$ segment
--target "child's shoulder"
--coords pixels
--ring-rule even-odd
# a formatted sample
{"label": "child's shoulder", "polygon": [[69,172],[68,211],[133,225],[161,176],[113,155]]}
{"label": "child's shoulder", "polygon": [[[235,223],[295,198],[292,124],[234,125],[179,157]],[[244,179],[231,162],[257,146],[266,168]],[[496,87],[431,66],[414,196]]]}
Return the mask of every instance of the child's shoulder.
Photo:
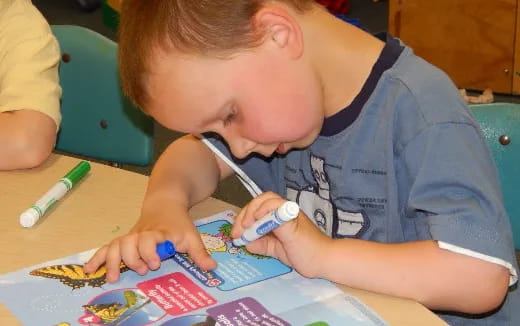
{"label": "child's shoulder", "polygon": [[441,92],[446,95],[452,95],[454,87],[453,83],[449,77],[445,72],[416,55],[410,47],[405,46],[401,54],[395,64],[387,72],[389,78],[400,83],[404,86],[414,95],[420,98],[429,94],[433,94]]}
{"label": "child's shoulder", "polygon": [[387,84],[384,88],[387,93],[392,93],[397,94],[396,109],[401,111],[412,110],[417,111],[422,117],[428,125],[447,122],[474,123],[466,105],[461,97],[459,92],[453,82],[445,72],[416,55],[411,48],[405,47],[398,59],[391,69],[388,70],[382,78],[382,82]]}
{"label": "child's shoulder", "polygon": [[21,42],[20,37],[24,37],[23,40],[32,40],[42,36],[52,35],[52,34],[49,24],[39,10],[28,0],[17,1],[9,0],[0,0],[0,29],[5,33],[2,33],[2,39],[7,38],[17,40],[17,42]]}

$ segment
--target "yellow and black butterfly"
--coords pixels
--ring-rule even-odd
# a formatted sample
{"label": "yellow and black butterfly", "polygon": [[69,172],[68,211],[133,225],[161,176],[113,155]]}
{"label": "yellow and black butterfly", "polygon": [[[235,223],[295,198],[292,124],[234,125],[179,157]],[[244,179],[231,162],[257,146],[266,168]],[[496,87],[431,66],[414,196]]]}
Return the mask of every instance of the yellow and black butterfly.
{"label": "yellow and black butterfly", "polygon": [[[64,284],[74,289],[78,289],[87,285],[93,287],[100,287],[106,283],[106,267],[104,266],[100,267],[96,272],[88,274],[83,271],[83,265],[75,264],[65,264],[61,265],[56,265],[39,268],[32,271],[29,274],[33,276],[39,276],[48,278],[57,279]],[[120,272],[122,273],[128,271],[129,269],[122,261],[120,264]]]}
{"label": "yellow and black butterfly", "polygon": [[87,305],[83,305],[83,309],[84,308],[89,312],[99,317],[104,324],[111,323],[118,320],[129,308],[125,305],[115,302],[114,303],[110,303]]}

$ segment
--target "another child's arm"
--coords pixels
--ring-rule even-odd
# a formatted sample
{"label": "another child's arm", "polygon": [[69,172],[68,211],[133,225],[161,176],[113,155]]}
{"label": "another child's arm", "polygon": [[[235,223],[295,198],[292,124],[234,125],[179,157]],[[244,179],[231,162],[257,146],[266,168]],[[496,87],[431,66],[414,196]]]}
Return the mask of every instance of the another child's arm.
{"label": "another child's arm", "polygon": [[54,148],[56,141],[56,136],[60,121],[60,102],[61,90],[58,79],[58,66],[60,59],[60,50],[57,41],[48,24],[35,6],[27,1],[14,1],[8,6],[2,6],[2,17],[0,21],[1,40],[0,57],[0,170],[22,169],[36,167],[45,161]]}
{"label": "another child's arm", "polygon": [[161,156],[154,168],[151,176],[143,205],[140,219],[127,235],[116,238],[108,244],[99,249],[84,267],[86,273],[94,272],[105,262],[107,269],[107,281],[112,282],[119,278],[119,264],[122,259],[127,266],[141,274],[159,268],[161,262],[155,251],[156,244],[168,239],[174,242],[177,252],[187,252],[198,266],[203,269],[211,269],[215,267],[215,263],[206,252],[200,237],[188,212],[190,207],[211,195],[219,182],[220,177],[225,177],[231,174],[231,170],[227,170],[225,165],[221,164],[211,151],[198,139],[192,136],[185,136],[172,143]]}
{"label": "another child's arm", "polygon": [[53,119],[41,112],[30,110],[19,110],[15,111],[0,112],[0,170],[6,170],[30,168],[35,167],[44,162],[53,150],[56,140],[56,133],[57,127]]}
{"label": "another child's arm", "polygon": [[[430,240],[393,244],[386,244],[357,239],[331,239],[325,235],[301,212],[297,219],[281,226],[270,234],[250,243],[247,247],[251,252],[275,257],[294,268],[305,277],[322,278],[338,283],[357,288],[416,300],[431,309],[463,312],[468,313],[483,313],[493,309],[500,305],[507,291],[509,282],[509,271],[500,265],[439,248],[436,241]],[[239,215],[232,231],[232,236],[236,238],[257,219],[281,205],[285,200],[273,193],[264,193],[249,203]]]}

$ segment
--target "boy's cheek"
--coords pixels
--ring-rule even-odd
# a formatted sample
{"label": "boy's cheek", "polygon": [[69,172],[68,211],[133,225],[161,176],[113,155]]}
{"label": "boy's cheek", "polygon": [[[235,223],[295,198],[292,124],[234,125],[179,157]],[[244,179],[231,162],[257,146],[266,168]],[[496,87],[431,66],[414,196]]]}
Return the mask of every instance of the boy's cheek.
{"label": "boy's cheek", "polygon": [[243,131],[246,138],[254,140],[260,144],[276,144],[296,141],[306,137],[313,130],[311,122],[298,116],[286,117],[277,115],[270,117],[257,117],[256,121],[245,126]]}

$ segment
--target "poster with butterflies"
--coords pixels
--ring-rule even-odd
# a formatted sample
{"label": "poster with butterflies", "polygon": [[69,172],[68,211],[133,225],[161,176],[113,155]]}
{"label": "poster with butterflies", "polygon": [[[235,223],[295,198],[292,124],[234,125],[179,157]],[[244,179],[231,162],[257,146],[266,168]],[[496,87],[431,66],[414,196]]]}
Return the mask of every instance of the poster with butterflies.
{"label": "poster with butterflies", "polygon": [[232,246],[230,231],[235,212],[227,211],[198,221],[197,226],[207,250],[218,263],[218,267],[212,271],[203,271],[194,265],[189,256],[179,253],[162,263],[161,268],[141,276],[129,269],[123,262],[120,266],[121,277],[118,282],[111,284],[105,281],[106,270],[102,268],[91,274],[84,273],[83,265],[94,253],[95,249],[23,269],[12,273],[0,275],[0,300],[23,325],[51,326],[94,325],[130,326],[145,325],[170,326],[210,326],[249,325],[282,326],[297,325],[314,326],[351,325],[374,326],[387,324],[356,298],[346,295],[331,283],[325,280],[305,278],[276,259],[250,253],[243,247]]}

